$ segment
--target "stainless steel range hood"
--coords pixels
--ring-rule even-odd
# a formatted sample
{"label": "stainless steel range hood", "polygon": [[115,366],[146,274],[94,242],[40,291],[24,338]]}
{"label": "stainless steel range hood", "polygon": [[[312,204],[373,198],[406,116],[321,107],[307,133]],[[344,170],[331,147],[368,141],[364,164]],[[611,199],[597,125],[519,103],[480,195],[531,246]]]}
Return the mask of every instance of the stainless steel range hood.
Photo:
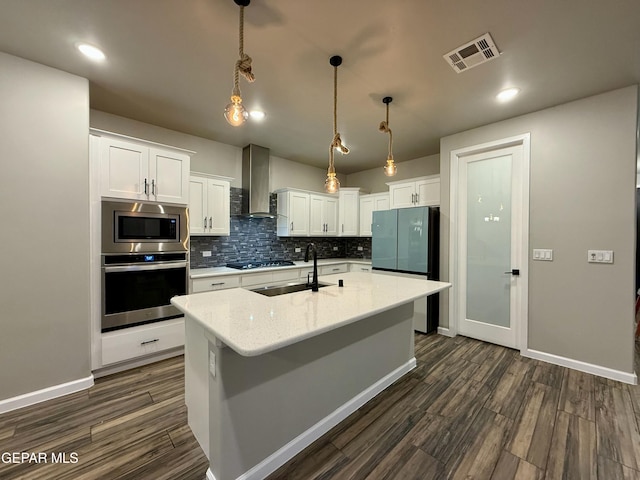
{"label": "stainless steel range hood", "polygon": [[242,215],[253,217],[275,217],[269,212],[270,202],[269,179],[269,149],[256,145],[250,144],[243,148],[242,161]]}

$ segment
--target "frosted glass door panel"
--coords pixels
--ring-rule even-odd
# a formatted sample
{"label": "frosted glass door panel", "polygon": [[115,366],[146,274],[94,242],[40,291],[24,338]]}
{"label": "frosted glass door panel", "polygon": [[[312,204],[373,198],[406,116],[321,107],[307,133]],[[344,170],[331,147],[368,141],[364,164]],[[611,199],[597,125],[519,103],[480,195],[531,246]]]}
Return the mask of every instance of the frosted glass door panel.
{"label": "frosted glass door panel", "polygon": [[427,207],[418,207],[416,208],[407,208],[398,210],[398,270],[420,273],[427,273],[428,211]]}
{"label": "frosted glass door panel", "polygon": [[373,211],[372,238],[372,265],[374,268],[397,269],[397,210],[390,210],[386,211]]}
{"label": "frosted glass door panel", "polygon": [[510,327],[510,299],[511,277],[507,272],[511,270],[511,176],[511,156],[507,155],[469,162],[467,168],[467,276],[466,319],[503,327]]}

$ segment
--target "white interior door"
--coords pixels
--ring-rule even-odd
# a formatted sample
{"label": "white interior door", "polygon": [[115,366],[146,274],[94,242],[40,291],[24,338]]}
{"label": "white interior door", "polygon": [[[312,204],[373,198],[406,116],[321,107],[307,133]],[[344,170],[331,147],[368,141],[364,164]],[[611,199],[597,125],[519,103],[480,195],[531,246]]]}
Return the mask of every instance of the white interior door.
{"label": "white interior door", "polygon": [[523,300],[526,296],[527,248],[523,248],[523,213],[525,209],[523,192],[525,179],[523,161],[523,145],[516,145],[458,157],[458,216],[457,229],[458,255],[456,280],[458,287],[458,332],[464,335],[513,348],[520,347],[519,336],[527,312],[522,310]]}

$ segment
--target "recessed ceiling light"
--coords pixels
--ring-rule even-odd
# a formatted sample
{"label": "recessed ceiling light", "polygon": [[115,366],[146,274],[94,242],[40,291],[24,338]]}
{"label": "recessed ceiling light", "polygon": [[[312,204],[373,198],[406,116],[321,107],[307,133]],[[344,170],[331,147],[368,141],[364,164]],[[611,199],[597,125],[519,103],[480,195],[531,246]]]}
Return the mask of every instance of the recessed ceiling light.
{"label": "recessed ceiling light", "polygon": [[87,57],[91,59],[91,60],[100,61],[104,60],[106,57],[104,53],[98,48],[89,44],[81,43],[77,45],[77,49]]}
{"label": "recessed ceiling light", "polygon": [[519,93],[521,89],[515,88],[509,88],[504,90],[503,90],[496,95],[496,97],[499,101],[504,102],[511,100],[516,97]]}
{"label": "recessed ceiling light", "polygon": [[253,110],[249,112],[249,113],[252,119],[256,120],[260,120],[264,119],[266,115],[264,111],[257,110]]}

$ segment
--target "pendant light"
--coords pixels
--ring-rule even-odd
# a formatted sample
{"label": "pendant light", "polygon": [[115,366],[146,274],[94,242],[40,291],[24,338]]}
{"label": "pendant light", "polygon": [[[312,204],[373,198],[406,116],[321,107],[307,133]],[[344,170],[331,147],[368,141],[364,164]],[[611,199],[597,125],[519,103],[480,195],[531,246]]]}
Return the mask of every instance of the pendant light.
{"label": "pendant light", "polygon": [[337,67],[341,65],[343,59],[339,56],[332,56],[330,59],[330,63],[334,68],[334,85],[333,108],[333,138],[330,146],[329,159],[329,165],[327,175],[325,182],[325,191],[329,193],[337,193],[340,187],[340,183],[336,175],[334,161],[334,150],[338,150],[341,154],[349,154],[349,149],[342,143],[340,135],[337,131]]}
{"label": "pendant light", "polygon": [[397,167],[394,161],[392,151],[392,146],[393,142],[392,131],[389,127],[389,104],[393,101],[392,97],[383,97],[382,103],[386,104],[386,120],[380,123],[379,128],[380,132],[389,134],[388,153],[388,157],[386,163],[384,167],[384,174],[387,176],[392,176],[396,175],[397,171]]}
{"label": "pendant light", "polygon": [[244,7],[249,6],[250,0],[233,0],[240,7],[239,20],[239,58],[236,62],[234,70],[234,86],[231,97],[231,102],[225,107],[224,116],[228,123],[235,127],[244,124],[249,115],[243,105],[239,85],[239,74],[241,73],[248,82],[252,82],[256,79],[251,70],[252,58],[243,52],[244,42]]}

